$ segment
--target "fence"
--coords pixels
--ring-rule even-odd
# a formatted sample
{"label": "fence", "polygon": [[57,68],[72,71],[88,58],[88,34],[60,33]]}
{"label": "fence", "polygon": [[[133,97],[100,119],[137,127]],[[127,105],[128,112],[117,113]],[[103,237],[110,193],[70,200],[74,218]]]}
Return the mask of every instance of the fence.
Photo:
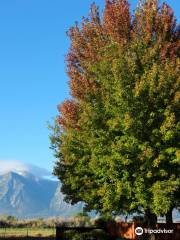
{"label": "fence", "polygon": [[[57,226],[56,229],[56,239],[58,240],[65,239],[69,239],[70,238],[66,238],[66,232],[70,231],[74,231],[80,234],[87,232],[90,232],[96,229],[100,229],[103,230],[109,234],[112,238],[113,239],[121,238],[135,240],[146,239],[166,240],[180,240],[180,223],[169,224],[161,223],[156,224],[156,225],[153,230],[147,226],[148,225],[135,223],[115,222],[110,222],[112,223],[108,223],[106,228],[84,227],[63,227]],[[137,229],[138,227],[140,231],[140,232],[136,231]],[[91,239],[95,239],[97,238],[93,238]]]}
{"label": "fence", "polygon": [[[83,227],[76,229],[72,227],[69,228],[65,227],[57,227],[57,233],[55,228],[32,227],[15,228],[13,227],[0,227],[0,239],[9,239],[13,238],[20,239],[55,239],[60,240],[62,236],[63,232],[70,230],[76,230],[76,232],[92,232],[96,229],[101,229],[109,233],[112,237],[112,239],[121,238],[130,239],[132,240],[147,239],[150,234],[147,232],[148,228],[146,225],[135,223],[116,222],[108,223],[106,228],[98,228],[92,227],[86,228],[88,227]],[[159,223],[155,225],[155,230],[162,230],[158,234],[154,234],[156,238],[154,239],[159,240],[179,240],[180,238],[180,223],[169,224]],[[138,236],[135,232],[135,231],[137,227],[141,227],[144,231],[143,234]],[[162,233],[163,230],[168,230],[172,230],[172,233]]]}
{"label": "fence", "polygon": [[[159,240],[180,240],[180,223],[167,224],[163,223],[159,223],[155,225],[154,229],[149,228],[146,224],[136,223],[132,223],[119,222],[115,223],[109,224],[108,229],[109,232],[112,236],[117,237],[134,240],[143,239],[149,239],[150,234],[152,237],[154,234],[154,239]],[[140,228],[139,236],[137,231],[137,235],[136,233],[136,229]]]}

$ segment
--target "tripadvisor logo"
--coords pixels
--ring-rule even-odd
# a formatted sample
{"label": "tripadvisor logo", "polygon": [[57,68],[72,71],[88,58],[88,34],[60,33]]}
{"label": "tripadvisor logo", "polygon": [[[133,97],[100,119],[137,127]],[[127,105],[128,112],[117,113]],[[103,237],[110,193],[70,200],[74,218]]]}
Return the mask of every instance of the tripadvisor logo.
{"label": "tripadvisor logo", "polygon": [[143,233],[143,228],[139,227],[136,227],[135,231],[136,235],[142,235]]}
{"label": "tripadvisor logo", "polygon": [[144,228],[144,229],[141,227],[136,227],[135,230],[135,234],[139,236],[140,235],[144,234],[142,233],[149,234],[161,234],[159,233],[163,234],[161,233],[166,234],[173,234],[174,232],[174,230],[172,229],[154,229]]}

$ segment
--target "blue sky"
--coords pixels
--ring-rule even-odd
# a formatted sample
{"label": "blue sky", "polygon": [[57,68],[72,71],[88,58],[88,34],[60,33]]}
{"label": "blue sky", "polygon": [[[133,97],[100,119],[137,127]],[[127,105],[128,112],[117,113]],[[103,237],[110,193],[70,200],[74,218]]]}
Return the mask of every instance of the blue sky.
{"label": "blue sky", "polygon": [[[93,0],[67,0],[63,1],[59,0],[1,0],[0,3],[0,160],[6,161],[7,160],[16,160],[34,164],[51,170],[54,162],[53,153],[49,148],[50,144],[48,135],[47,122],[57,115],[57,104],[61,102],[68,97],[69,92],[67,83],[68,79],[65,72],[64,56],[67,52],[69,45],[69,40],[66,35],[68,28],[73,25],[76,20],[80,21],[82,16],[87,16],[90,4]],[[168,0],[169,5],[173,7],[176,16],[179,21],[180,15],[180,7],[179,0]],[[96,0],[95,2],[102,8],[105,0]],[[131,0],[130,3],[133,9],[137,1]]]}

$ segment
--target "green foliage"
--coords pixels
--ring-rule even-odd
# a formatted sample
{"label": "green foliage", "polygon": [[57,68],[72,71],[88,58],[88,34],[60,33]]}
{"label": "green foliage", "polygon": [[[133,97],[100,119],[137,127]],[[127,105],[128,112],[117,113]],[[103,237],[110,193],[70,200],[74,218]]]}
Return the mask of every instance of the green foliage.
{"label": "green foliage", "polygon": [[3,220],[8,222],[13,223],[19,220],[14,216],[10,215],[4,215],[0,218]]}
{"label": "green foliage", "polygon": [[58,159],[53,172],[62,182],[62,190],[66,196],[66,201],[73,203],[84,201],[86,210],[94,209],[103,214],[115,215],[122,213],[129,213],[140,210],[147,211],[157,214],[166,214],[171,208],[180,206],[179,191],[180,176],[179,132],[180,128],[179,117],[179,82],[180,78],[178,53],[179,47],[179,32],[172,9],[165,4],[159,7],[156,0],[146,0],[135,11],[135,16],[130,16],[128,3],[124,0],[111,2],[107,0],[102,20],[96,6],[92,6],[89,20],[84,19],[81,27],[77,26],[70,29],[71,47],[67,59],[68,73],[70,80],[71,100],[67,100],[59,106],[60,114],[55,121],[51,138],[52,146]]}
{"label": "green foliage", "polygon": [[178,189],[180,184],[179,179],[175,180],[172,178],[166,181],[156,181],[153,186],[152,188],[153,196],[153,200],[154,212],[158,215],[162,214],[166,214],[172,206],[172,202],[174,201],[174,193],[177,192],[177,188]]}
{"label": "green foliage", "polygon": [[110,240],[111,238],[108,234],[101,230],[94,230],[90,232],[82,233],[78,233],[74,231],[70,230],[72,231],[67,231],[64,235],[64,239],[81,240],[87,239],[98,240]]}

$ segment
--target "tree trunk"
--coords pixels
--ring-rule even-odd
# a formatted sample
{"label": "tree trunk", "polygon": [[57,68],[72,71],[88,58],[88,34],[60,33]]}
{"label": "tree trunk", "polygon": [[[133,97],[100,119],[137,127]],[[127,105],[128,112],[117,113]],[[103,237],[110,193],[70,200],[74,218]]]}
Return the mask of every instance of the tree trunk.
{"label": "tree trunk", "polygon": [[150,211],[150,209],[147,209],[145,212],[145,221],[148,226],[149,227],[154,228],[157,222],[157,216],[155,214]]}
{"label": "tree trunk", "polygon": [[[145,212],[145,222],[147,225],[146,227],[151,229],[155,229],[156,227],[157,220],[157,216],[153,213],[149,210],[151,209],[147,209]],[[155,234],[149,234],[143,239],[148,240],[155,240],[156,238]]]}
{"label": "tree trunk", "polygon": [[172,206],[168,212],[167,211],[166,218],[166,223],[168,224],[172,224],[173,222],[172,214],[173,208]]}

